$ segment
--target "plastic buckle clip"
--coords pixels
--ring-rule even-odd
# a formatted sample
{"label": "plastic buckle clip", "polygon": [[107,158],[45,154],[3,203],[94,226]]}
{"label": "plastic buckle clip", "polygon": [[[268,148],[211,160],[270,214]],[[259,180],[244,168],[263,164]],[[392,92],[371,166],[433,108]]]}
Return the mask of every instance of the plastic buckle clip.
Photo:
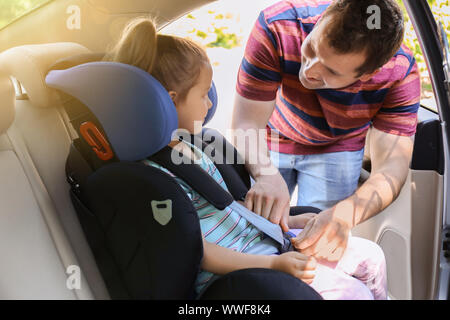
{"label": "plastic buckle clip", "polygon": [[88,121],[81,124],[80,127],[80,133],[86,141],[91,147],[99,159],[106,161],[112,159],[114,155],[112,150],[109,144],[105,138],[99,130],[94,123]]}

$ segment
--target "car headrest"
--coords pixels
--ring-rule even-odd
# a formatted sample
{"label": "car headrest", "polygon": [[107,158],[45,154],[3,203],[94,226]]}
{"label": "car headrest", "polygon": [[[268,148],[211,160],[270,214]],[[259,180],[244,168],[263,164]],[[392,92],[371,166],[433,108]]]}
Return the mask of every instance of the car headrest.
{"label": "car headrest", "polygon": [[25,45],[12,48],[5,51],[0,54],[0,74],[15,77],[22,85],[25,89],[32,105],[39,107],[55,107],[60,103],[59,96],[55,90],[45,85],[45,77],[50,67],[55,61],[65,57],[78,54],[89,53],[88,49],[76,43],[65,42],[56,43],[29,45]]}
{"label": "car headrest", "polygon": [[[47,85],[60,90],[76,98],[88,107],[98,120],[102,126],[109,142],[112,146],[118,160],[135,161],[143,159],[157,152],[171,142],[173,132],[178,128],[177,113],[173,102],[165,88],[153,77],[142,69],[126,64],[111,62],[90,62],[64,70],[53,70],[49,72],[46,78]],[[210,92],[214,105],[206,118],[211,118],[217,105],[217,96],[214,85]]]}

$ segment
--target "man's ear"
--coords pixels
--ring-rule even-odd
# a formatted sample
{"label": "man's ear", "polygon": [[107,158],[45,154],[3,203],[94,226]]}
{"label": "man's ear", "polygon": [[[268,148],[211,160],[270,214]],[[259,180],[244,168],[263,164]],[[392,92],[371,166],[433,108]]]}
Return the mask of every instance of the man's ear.
{"label": "man's ear", "polygon": [[362,75],[363,76],[360,76],[359,80],[363,81],[364,82],[370,80],[376,73],[380,71],[381,68],[377,68],[376,70],[371,73],[367,73]]}
{"label": "man's ear", "polygon": [[174,91],[170,91],[168,92],[172,100],[176,107],[177,101],[177,93]]}

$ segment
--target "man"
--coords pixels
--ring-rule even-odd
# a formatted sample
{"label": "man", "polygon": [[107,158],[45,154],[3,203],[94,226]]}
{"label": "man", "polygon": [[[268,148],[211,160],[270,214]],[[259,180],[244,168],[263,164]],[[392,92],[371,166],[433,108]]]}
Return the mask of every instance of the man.
{"label": "man", "polygon": [[[232,126],[236,136],[244,130],[266,130],[267,145],[256,140],[258,147],[256,164],[250,161],[251,151],[236,144],[246,160],[246,166],[255,181],[245,200],[246,207],[278,224],[286,231],[290,196],[298,184],[298,205],[319,207],[323,211],[309,221],[294,243],[304,253],[334,262],[343,255],[351,228],[377,214],[390,204],[398,195],[406,179],[413,146],[420,96],[420,82],[417,66],[410,50],[402,44],[404,30],[402,12],[395,0],[338,0],[333,2],[316,0],[285,0],[277,3],[262,11],[250,35],[238,75]],[[364,149],[366,134],[372,127],[367,141],[372,166],[370,178],[357,189]]]}

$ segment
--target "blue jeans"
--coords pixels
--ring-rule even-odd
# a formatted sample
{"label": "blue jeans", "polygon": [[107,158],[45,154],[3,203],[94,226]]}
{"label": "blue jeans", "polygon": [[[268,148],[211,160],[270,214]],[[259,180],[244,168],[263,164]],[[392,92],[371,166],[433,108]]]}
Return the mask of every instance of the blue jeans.
{"label": "blue jeans", "polygon": [[286,182],[291,196],[297,184],[298,186],[298,196],[297,205],[302,206],[312,206],[323,210],[331,207],[341,200],[345,199],[354,193],[357,187],[361,169],[364,152],[364,148],[358,151],[349,151],[307,155],[294,155],[281,153],[270,151],[271,159],[273,163],[279,170]]}

